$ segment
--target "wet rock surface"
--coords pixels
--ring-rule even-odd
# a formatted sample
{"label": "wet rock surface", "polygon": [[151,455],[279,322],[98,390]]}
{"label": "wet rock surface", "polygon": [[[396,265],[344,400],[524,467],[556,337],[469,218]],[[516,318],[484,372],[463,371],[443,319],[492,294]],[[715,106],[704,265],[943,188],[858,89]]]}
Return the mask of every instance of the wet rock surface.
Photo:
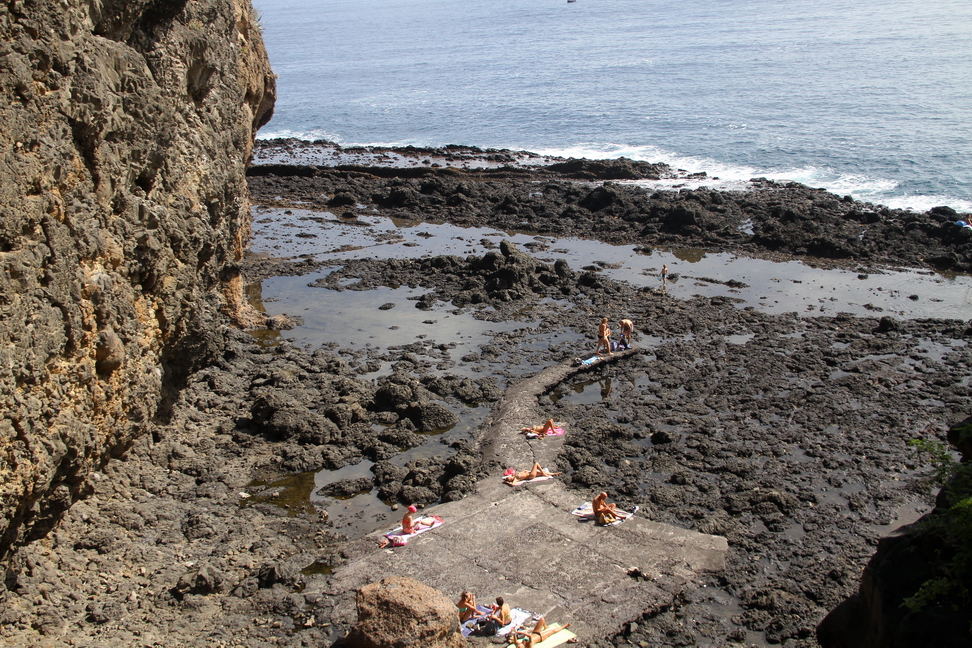
{"label": "wet rock surface", "polygon": [[[508,231],[524,230],[551,237],[594,237],[609,243],[704,248],[758,255],[805,255],[823,260],[933,268],[972,271],[972,230],[954,225],[964,217],[945,205],[922,214],[860,202],[795,183],[780,183],[760,178],[751,180],[746,190],[716,191],[707,188],[651,191],[621,181],[677,176],[678,172],[664,165],[647,165],[624,159],[599,163],[577,160],[559,160],[543,165],[524,165],[507,153],[507,164],[485,168],[462,168],[454,159],[462,149],[453,152],[397,149],[398,155],[420,160],[439,154],[443,164],[404,169],[350,165],[255,165],[248,170],[250,189],[261,203],[327,210],[348,219],[375,209],[390,217],[492,227]],[[338,156],[343,149],[327,142],[304,145],[332,150]],[[259,147],[280,147],[281,142],[260,142]]]}
{"label": "wet rock surface", "polygon": [[[545,304],[531,314],[531,328],[498,334],[472,358],[452,357],[448,340],[427,339],[406,348],[305,349],[283,342],[267,349],[237,329],[220,328],[221,351],[209,367],[190,375],[167,424],[159,424],[90,480],[91,496],[69,509],[61,527],[11,556],[0,593],[0,631],[9,645],[65,645],[69,639],[101,645],[328,645],[344,637],[352,625],[355,593],[336,589],[330,571],[377,550],[372,543],[343,537],[307,499],[315,485],[298,480],[300,473],[373,461],[371,484],[390,503],[459,501],[484,476],[498,474],[472,442],[458,442],[433,456],[398,465],[393,459],[468,403],[491,404],[516,377],[506,371],[510,356],[530,356],[554,365],[578,356],[578,337],[593,347],[596,322],[601,317],[634,319],[638,356],[597,368],[547,393],[540,406],[569,428],[557,477],[580,494],[606,488],[623,507],[639,505],[641,516],[729,539],[728,568],[671,601],[643,612],[592,645],[815,645],[813,630],[829,610],[851,594],[880,537],[933,502],[917,458],[905,443],[913,438],[943,439],[948,425],[972,414],[968,377],[970,325],[965,321],[771,315],[737,307],[729,297],[682,300],[606,278],[596,270],[541,263],[516,246],[501,244],[484,257],[355,261],[318,284],[320,290],[364,290],[383,285],[422,285],[426,297],[412,305],[446,303],[498,321],[523,319],[524,304]],[[505,208],[473,190],[475,210],[456,209],[453,218],[483,224],[536,222],[542,232],[557,226],[618,242],[646,228],[619,217],[596,222],[587,216],[633,200],[625,186],[598,211],[579,204],[599,205],[610,197],[577,183],[543,193],[571,192],[588,221],[519,212],[537,186],[512,176],[499,184],[519,198]],[[657,235],[640,235],[639,246],[663,240],[722,246],[737,234],[667,233],[660,214]],[[259,276],[306,273],[318,267],[313,261],[265,260],[243,271]],[[892,236],[887,245],[851,254],[854,261],[903,263],[918,252],[895,248]],[[296,200],[331,191],[289,177],[271,192]],[[424,213],[427,194],[409,178],[400,188],[411,218]],[[382,181],[350,174],[341,189],[359,201],[384,189],[361,190]],[[368,487],[367,480],[331,483],[328,497],[346,497]],[[450,373],[449,367],[484,367],[476,379]],[[930,236],[931,256],[959,252]],[[816,227],[794,218],[788,226],[811,237]],[[376,363],[391,367],[379,379],[368,377]],[[571,342],[545,342],[566,331]],[[795,196],[816,196],[804,187]],[[743,198],[723,196],[734,206]]]}

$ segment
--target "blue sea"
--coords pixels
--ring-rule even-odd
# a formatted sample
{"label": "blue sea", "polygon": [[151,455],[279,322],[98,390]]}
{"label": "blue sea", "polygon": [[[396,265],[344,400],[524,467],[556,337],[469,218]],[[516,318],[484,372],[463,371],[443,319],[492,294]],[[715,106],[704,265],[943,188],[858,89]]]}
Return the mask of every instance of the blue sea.
{"label": "blue sea", "polygon": [[254,0],[280,93],[272,121],[259,132],[259,138],[327,139],[343,145],[465,145],[591,158],[628,157],[710,174],[712,187],[760,176],[795,181],[887,206],[923,210],[945,204],[963,212],[972,211],[972,4],[967,0],[804,1],[794,0],[575,0]]}

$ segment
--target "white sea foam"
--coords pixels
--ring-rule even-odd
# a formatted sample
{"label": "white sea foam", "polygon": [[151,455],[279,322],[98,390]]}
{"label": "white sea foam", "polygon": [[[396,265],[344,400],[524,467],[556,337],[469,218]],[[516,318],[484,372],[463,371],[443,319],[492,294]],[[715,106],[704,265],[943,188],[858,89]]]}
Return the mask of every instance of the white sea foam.
{"label": "white sea foam", "polygon": [[258,133],[257,140],[288,139],[293,139],[305,141],[313,141],[324,140],[344,145],[339,134],[322,129],[299,130],[283,129],[276,130],[263,130]]}
{"label": "white sea foam", "polygon": [[[511,148],[515,150],[528,150],[543,156],[599,160],[625,158],[653,163],[663,163],[689,174],[705,173],[707,177],[653,181],[641,181],[637,183],[659,189],[708,187],[712,189],[733,190],[744,189],[753,178],[764,178],[779,182],[796,182],[807,186],[824,189],[840,196],[849,195],[856,200],[894,208],[924,212],[934,207],[946,205],[961,213],[972,213],[972,201],[945,195],[902,194],[897,181],[884,178],[876,178],[861,174],[839,173],[829,168],[813,166],[775,169],[741,165],[733,165],[703,157],[681,155],[652,146],[634,146],[589,143],[568,147],[542,147],[538,148],[482,145],[482,148]],[[359,146],[371,147],[438,146],[418,140],[359,142],[347,142],[338,134],[321,129],[302,131],[281,129],[259,133],[259,139],[292,138],[306,141],[327,140],[346,147]]]}
{"label": "white sea foam", "polygon": [[821,188],[841,196],[849,195],[856,200],[897,208],[924,212],[936,206],[946,205],[962,213],[972,212],[972,201],[937,195],[902,195],[897,181],[858,174],[838,173],[832,169],[813,166],[774,169],[749,166],[730,165],[713,159],[681,155],[650,146],[635,147],[612,144],[604,145],[586,144],[580,146],[561,148],[546,148],[534,151],[543,155],[589,159],[616,159],[621,157],[654,163],[665,163],[673,168],[693,174],[704,172],[707,178],[653,181],[644,183],[658,188],[695,188],[706,186],[715,189],[739,189],[753,178],[765,178],[779,182],[796,182],[810,187]]}

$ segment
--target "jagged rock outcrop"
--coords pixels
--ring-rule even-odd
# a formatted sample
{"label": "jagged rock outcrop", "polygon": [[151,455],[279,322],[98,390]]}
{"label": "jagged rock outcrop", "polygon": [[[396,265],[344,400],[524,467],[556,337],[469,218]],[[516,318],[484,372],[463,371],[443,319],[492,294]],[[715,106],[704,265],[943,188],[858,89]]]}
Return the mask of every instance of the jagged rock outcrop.
{"label": "jagged rock outcrop", "polygon": [[0,408],[5,412],[0,425],[0,557],[13,545],[41,537],[85,490],[86,477],[142,433],[184,375],[218,349],[209,334],[217,309],[240,310],[238,266],[249,230],[248,198],[244,177],[256,130],[271,116],[276,87],[250,0],[60,0],[11,1],[0,4],[0,157]]}

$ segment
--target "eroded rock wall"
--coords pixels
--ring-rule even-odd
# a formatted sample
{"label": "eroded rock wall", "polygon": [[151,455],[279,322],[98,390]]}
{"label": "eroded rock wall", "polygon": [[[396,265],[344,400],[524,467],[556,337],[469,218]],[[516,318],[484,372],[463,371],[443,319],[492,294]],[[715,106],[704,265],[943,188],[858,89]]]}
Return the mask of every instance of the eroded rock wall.
{"label": "eroded rock wall", "polygon": [[13,0],[0,3],[0,408],[0,557],[14,545],[42,536],[84,491],[87,476],[145,431],[183,375],[214,353],[218,344],[203,332],[214,327],[217,311],[240,308],[238,266],[250,226],[244,174],[256,130],[271,116],[276,87],[250,0]]}

